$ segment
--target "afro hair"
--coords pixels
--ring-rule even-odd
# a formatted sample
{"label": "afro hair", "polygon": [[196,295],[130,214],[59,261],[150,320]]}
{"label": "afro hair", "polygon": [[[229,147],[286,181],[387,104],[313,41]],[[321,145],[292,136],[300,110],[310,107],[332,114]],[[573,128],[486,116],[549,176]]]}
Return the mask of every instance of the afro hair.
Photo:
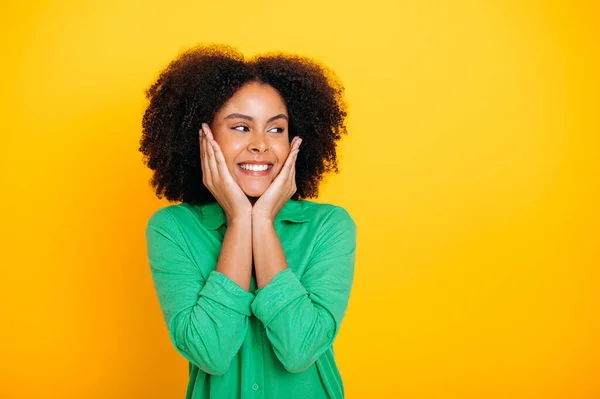
{"label": "afro hair", "polygon": [[139,150],[144,155],[144,163],[154,172],[150,182],[159,198],[195,204],[205,204],[216,200],[203,182],[199,145],[199,131],[203,122],[211,124],[216,113],[241,86],[254,81],[269,84],[279,92],[288,110],[290,139],[295,135],[303,137],[303,149],[298,155],[295,172],[297,191],[291,196],[294,200],[317,197],[319,184],[325,175],[331,172],[339,173],[337,162],[336,144],[347,131],[345,123],[347,106],[343,99],[344,87],[332,71],[318,62],[309,58],[280,52],[262,54],[247,60],[236,48],[222,44],[209,44],[194,47],[180,54],[161,71],[157,79],[145,92],[149,102],[142,119],[142,134]]}

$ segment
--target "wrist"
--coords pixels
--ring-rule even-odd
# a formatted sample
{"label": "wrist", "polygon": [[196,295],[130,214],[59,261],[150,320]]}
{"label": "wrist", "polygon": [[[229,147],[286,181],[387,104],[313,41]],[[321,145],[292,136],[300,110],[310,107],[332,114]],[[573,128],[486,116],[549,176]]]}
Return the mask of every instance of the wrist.
{"label": "wrist", "polygon": [[252,223],[253,227],[268,226],[273,226],[274,224],[274,218],[270,217],[271,216],[259,215],[252,215]]}
{"label": "wrist", "polygon": [[228,217],[227,223],[228,227],[238,226],[242,227],[247,226],[251,226],[252,224],[252,220],[251,215],[247,215],[243,216],[239,215],[241,216],[236,216],[229,218]]}

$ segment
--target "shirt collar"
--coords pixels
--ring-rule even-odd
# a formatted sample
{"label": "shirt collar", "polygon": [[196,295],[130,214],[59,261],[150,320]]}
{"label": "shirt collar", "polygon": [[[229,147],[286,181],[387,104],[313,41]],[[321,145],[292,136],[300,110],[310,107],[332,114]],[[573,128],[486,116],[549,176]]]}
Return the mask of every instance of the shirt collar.
{"label": "shirt collar", "polygon": [[[216,201],[200,206],[201,214],[201,222],[208,230],[218,230],[222,225],[227,224],[226,214],[220,204]],[[305,210],[303,201],[289,199],[279,212],[275,219],[276,224],[283,221],[299,223],[310,221]]]}

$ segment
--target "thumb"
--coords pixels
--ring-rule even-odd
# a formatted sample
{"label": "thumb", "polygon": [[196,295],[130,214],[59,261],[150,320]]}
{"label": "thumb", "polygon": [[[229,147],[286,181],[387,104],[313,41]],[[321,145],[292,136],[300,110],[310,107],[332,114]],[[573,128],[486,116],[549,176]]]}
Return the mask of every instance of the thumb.
{"label": "thumb", "polygon": [[202,130],[206,133],[204,134],[209,134],[210,132],[210,137],[213,137],[212,132],[208,124],[206,123],[202,123],[201,128],[202,126]]}

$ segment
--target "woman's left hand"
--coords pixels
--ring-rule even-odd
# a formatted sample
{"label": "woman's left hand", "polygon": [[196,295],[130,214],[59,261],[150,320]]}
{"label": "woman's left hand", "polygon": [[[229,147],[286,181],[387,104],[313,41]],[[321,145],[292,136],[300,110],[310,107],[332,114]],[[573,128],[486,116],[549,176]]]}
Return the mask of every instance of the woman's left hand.
{"label": "woman's left hand", "polygon": [[257,200],[253,206],[252,211],[252,220],[260,219],[273,222],[276,216],[286,203],[297,190],[295,179],[295,164],[300,144],[302,140],[297,135],[292,141],[290,147],[290,152],[280,172],[267,189]]}

